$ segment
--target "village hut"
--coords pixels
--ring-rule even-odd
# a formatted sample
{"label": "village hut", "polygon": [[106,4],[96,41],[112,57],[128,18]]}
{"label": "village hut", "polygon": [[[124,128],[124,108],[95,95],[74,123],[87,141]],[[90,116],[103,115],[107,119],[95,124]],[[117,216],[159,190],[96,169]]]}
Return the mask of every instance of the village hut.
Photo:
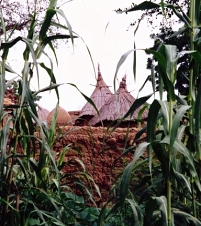
{"label": "village hut", "polygon": [[41,107],[42,106],[37,105],[38,109],[37,114],[38,112],[38,118],[41,119],[39,120],[43,122],[47,121],[47,118],[50,112],[46,109]]}
{"label": "village hut", "polygon": [[[112,94],[112,93],[104,81],[100,71],[100,68],[98,64],[98,74],[97,83],[95,89],[92,94],[90,98],[94,103],[97,109],[100,110],[103,105],[111,98]],[[88,125],[89,120],[97,114],[97,112],[95,108],[88,102],[87,102],[81,110],[79,115],[78,119],[75,124],[78,125]]]}
{"label": "village hut", "polygon": [[[126,82],[126,76],[124,76],[122,80],[116,93],[112,95],[110,99],[102,107],[99,111],[100,115],[96,114],[89,122],[89,125],[94,126],[98,126],[102,125],[101,122],[102,122],[104,126],[111,124],[111,122],[116,122],[124,116],[128,111],[136,99],[128,92]],[[143,106],[139,108],[133,113],[134,114],[124,119],[124,121],[119,125],[122,127],[127,127],[129,121],[130,125],[131,126],[135,126],[137,125],[138,115],[140,110]],[[146,119],[148,115],[148,111],[149,110],[145,109],[141,117],[142,120],[146,120]]]}
{"label": "village hut", "polygon": [[[58,105],[58,109],[56,123],[59,127],[60,126],[72,125],[71,118],[69,114],[66,110],[59,106]],[[57,109],[53,109],[49,114],[47,118],[47,122],[50,126],[55,110]]]}

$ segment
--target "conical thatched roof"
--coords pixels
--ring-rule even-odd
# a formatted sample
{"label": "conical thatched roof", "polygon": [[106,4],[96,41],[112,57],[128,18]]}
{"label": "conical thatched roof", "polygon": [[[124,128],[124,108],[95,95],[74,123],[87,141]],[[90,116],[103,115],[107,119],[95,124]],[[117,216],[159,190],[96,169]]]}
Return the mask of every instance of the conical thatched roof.
{"label": "conical thatched roof", "polygon": [[42,121],[46,121],[49,114],[50,113],[47,109],[43,108],[38,105],[37,104],[38,108],[38,112],[37,110],[38,116],[38,118]]}
{"label": "conical thatched roof", "polygon": [[[92,99],[92,100],[96,106],[98,110],[109,100],[112,94],[112,93],[104,81],[100,72],[100,69],[98,65],[98,75],[96,87],[91,96],[90,99]],[[80,113],[79,117],[86,115],[90,116],[94,116],[96,113],[96,111],[92,105],[88,102],[87,102],[82,109]]]}
{"label": "conical thatched roof", "polygon": [[[69,114],[66,110],[59,106],[58,109],[58,113],[56,122],[58,126],[71,125],[72,125],[71,120],[71,118]],[[55,111],[55,109],[53,109],[49,114],[47,118],[47,123],[50,124],[51,124],[51,121]]]}
{"label": "conical thatched roof", "polygon": [[[104,106],[99,110],[100,116],[97,114],[89,121],[89,125],[93,126],[97,124],[101,121],[114,121],[119,119],[123,117],[128,111],[136,99],[128,92],[126,84],[126,76],[124,76],[116,93],[117,94],[112,95],[112,96]],[[140,110],[142,107],[138,109],[137,109],[132,116],[125,119],[125,121],[133,121],[137,119],[138,118],[138,114]],[[143,112],[142,119],[143,119],[147,118],[148,114],[148,110],[147,109]]]}

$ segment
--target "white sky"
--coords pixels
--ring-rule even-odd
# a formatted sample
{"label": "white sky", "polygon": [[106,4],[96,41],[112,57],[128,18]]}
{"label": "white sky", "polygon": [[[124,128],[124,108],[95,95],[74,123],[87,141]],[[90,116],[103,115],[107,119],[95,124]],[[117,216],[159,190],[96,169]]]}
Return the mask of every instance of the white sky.
{"label": "white sky", "polygon": [[[100,64],[100,68],[103,78],[108,86],[110,86],[113,92],[113,81],[117,63],[122,55],[133,48],[133,33],[134,29],[128,25],[139,18],[142,12],[138,12],[118,15],[114,10],[120,8],[124,8],[130,6],[133,1],[125,0],[75,0],[66,4],[62,8],[74,31],[82,37],[89,48],[97,71],[97,65]],[[84,43],[79,39],[75,39],[74,51],[70,42],[67,44],[62,43],[56,51],[58,57],[59,65],[54,64],[54,72],[58,83],[74,83],[85,95],[90,96],[95,87],[96,81],[91,61]],[[118,73],[118,78],[119,82],[126,73],[128,89],[135,98],[137,92],[150,72],[146,70],[146,63],[147,57],[143,51],[137,51],[137,83],[134,84],[132,65],[133,59],[131,53],[128,57]],[[67,110],[80,110],[86,102],[77,89],[69,85],[63,85],[59,87],[60,99],[60,106]],[[146,19],[141,24],[136,36],[136,45],[137,49],[150,47],[154,43],[149,37],[151,28],[147,26]],[[38,104],[42,107],[51,110],[56,106],[57,101],[55,91],[42,93],[42,98]],[[49,85],[49,77],[42,71],[40,71],[40,89]],[[146,95],[151,93],[151,85],[145,87],[141,95]],[[22,70],[18,61],[14,60],[11,64],[13,66],[16,62],[16,71]],[[37,90],[37,83],[35,78],[33,85]],[[136,0],[136,4],[143,2],[140,0]],[[47,64],[48,68],[51,66]]]}

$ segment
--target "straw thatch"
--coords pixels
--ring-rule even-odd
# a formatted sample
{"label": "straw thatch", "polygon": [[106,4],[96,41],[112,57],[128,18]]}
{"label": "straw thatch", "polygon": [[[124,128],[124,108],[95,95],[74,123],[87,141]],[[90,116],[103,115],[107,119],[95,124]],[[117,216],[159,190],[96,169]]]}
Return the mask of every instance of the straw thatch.
{"label": "straw thatch", "polygon": [[41,107],[38,105],[37,104],[38,108],[38,112],[37,110],[38,116],[38,118],[42,121],[47,121],[47,118],[50,112],[46,109]]}
{"label": "straw thatch", "polygon": [[[59,106],[58,109],[57,119],[56,122],[58,126],[72,125],[71,120],[71,118],[69,114],[66,110]],[[49,114],[47,118],[47,123],[50,124],[51,124],[52,118],[54,114],[55,110],[54,108]]]}
{"label": "straw thatch", "polygon": [[[112,96],[104,106],[99,110],[100,116],[97,114],[89,121],[89,125],[93,126],[98,124],[102,121],[115,121],[122,118],[128,111],[136,99],[128,92],[126,84],[126,76],[124,76],[116,93],[117,94],[112,95]],[[138,114],[140,110],[142,107],[140,107],[140,108],[136,110],[132,116],[127,117],[124,121],[134,121],[138,118]],[[142,119],[146,119],[148,115],[148,111],[146,108],[142,115]]]}
{"label": "straw thatch", "polygon": [[[96,87],[91,96],[90,99],[92,99],[92,100],[96,106],[98,110],[109,100],[112,94],[112,93],[104,81],[101,74],[99,66],[98,67],[98,75]],[[94,107],[88,102],[87,102],[82,109],[80,113],[79,118],[83,116],[93,116],[97,113]]]}

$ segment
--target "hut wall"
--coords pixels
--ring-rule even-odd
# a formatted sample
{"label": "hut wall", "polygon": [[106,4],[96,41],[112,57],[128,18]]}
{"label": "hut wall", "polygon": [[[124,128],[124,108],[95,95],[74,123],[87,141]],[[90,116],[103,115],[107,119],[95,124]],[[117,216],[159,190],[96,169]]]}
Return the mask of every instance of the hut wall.
{"label": "hut wall", "polygon": [[75,121],[75,125],[80,126],[88,126],[89,121],[94,117],[90,115],[85,115],[80,117]]}
{"label": "hut wall", "polygon": [[[134,127],[136,128],[140,127],[144,127],[146,124],[146,122],[144,121],[139,123],[136,121],[125,121],[121,122],[118,126],[120,128]],[[104,127],[108,127],[109,125],[109,127],[114,126],[117,124],[117,121],[112,121],[114,122],[106,120],[102,122]],[[93,126],[96,127],[102,126],[101,122],[100,121],[99,123],[98,123],[95,125]]]}
{"label": "hut wall", "polygon": [[81,127],[72,127],[65,127],[65,130],[69,131],[73,129],[74,130],[60,140],[58,140],[53,149],[57,154],[58,157],[61,150],[69,144],[71,144],[71,149],[67,152],[65,162],[66,160],[64,171],[70,173],[76,172],[79,168],[78,164],[74,166],[66,164],[70,160],[77,159],[81,159],[84,163],[86,167],[87,172],[93,177],[97,185],[99,186],[102,197],[101,202],[98,197],[96,197],[97,205],[100,201],[100,203],[105,202],[109,191],[113,182],[115,178],[127,164],[131,161],[134,154],[128,153],[123,157],[121,157],[118,161],[114,161],[122,154],[122,148],[127,147],[131,145],[136,134],[137,130],[136,128],[130,128],[129,130],[128,137],[126,136],[127,128],[118,128],[110,135],[105,132],[108,128],[100,127],[91,127],[85,126]]}

